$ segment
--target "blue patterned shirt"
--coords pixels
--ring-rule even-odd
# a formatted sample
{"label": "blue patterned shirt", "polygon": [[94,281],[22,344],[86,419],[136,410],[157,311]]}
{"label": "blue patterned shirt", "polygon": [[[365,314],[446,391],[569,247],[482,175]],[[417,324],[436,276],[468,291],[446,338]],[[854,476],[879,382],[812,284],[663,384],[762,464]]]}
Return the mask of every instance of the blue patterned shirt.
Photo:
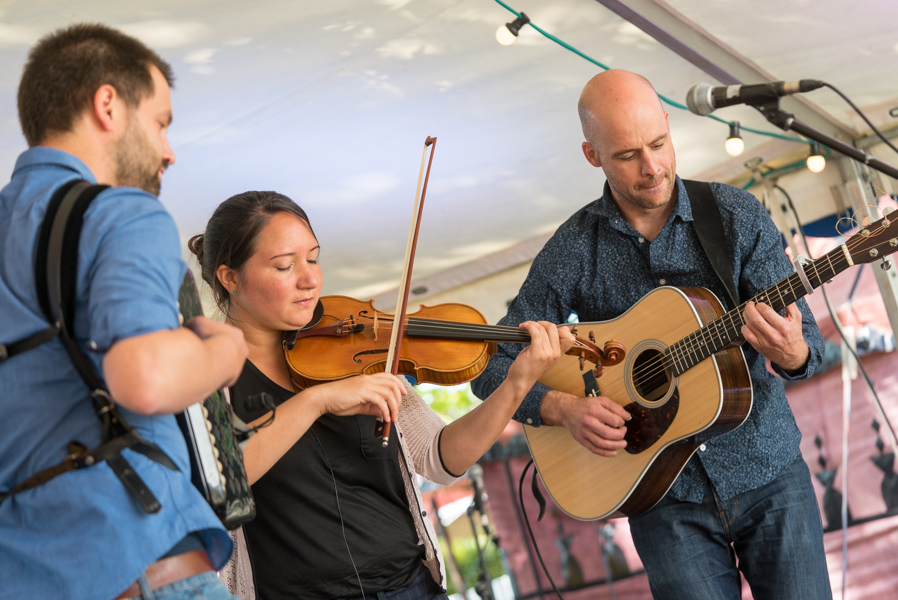
{"label": "blue patterned shirt", "polygon": [[[573,311],[583,322],[604,321],[617,317],[658,286],[705,287],[714,292],[728,311],[725,293],[694,232],[691,206],[683,182],[677,177],[677,203],[659,235],[652,241],[647,240],[622,217],[606,184],[603,197],[582,208],[559,228],[535,259],[526,280],[500,324],[515,325],[526,320],[546,320],[562,324]],[[754,389],[753,407],[746,421],[735,430],[714,439],[700,432],[697,439],[705,445],[687,464],[669,493],[679,500],[702,502],[704,482],[698,460],[722,500],[769,483],[798,456],[801,437],[785,395],[782,381],[766,369],[765,359],[748,344],[742,345]],[[710,184],[720,209],[731,266],[743,302],[790,275],[794,271],[783,249],[781,236],[760,202],[747,191],[721,184]],[[499,386],[522,345],[502,343],[487,368],[471,387],[483,399]],[[786,380],[810,377],[821,364],[824,342],[805,300],[797,302],[803,316],[803,335],[811,350],[806,369],[790,376],[774,364],[775,371]],[[515,415],[516,420],[539,427],[541,400],[549,388],[539,382],[529,393]]]}

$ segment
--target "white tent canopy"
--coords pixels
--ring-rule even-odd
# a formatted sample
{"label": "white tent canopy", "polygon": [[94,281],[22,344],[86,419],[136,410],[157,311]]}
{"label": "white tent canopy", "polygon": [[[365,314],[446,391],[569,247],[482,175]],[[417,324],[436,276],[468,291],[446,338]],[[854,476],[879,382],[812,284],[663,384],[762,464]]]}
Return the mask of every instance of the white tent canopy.
{"label": "white tent canopy", "polygon": [[[443,274],[489,277],[517,264],[567,217],[602,192],[603,174],[586,163],[580,151],[581,134],[575,106],[581,87],[600,68],[525,26],[515,46],[498,46],[494,30],[516,16],[494,0],[331,0],[327,2],[158,1],[150,5],[109,0],[0,2],[0,160],[10,172],[16,156],[26,147],[16,119],[15,92],[27,50],[43,34],[66,24],[98,20],[137,35],[172,63],[177,77],[171,140],[179,162],[164,177],[161,199],[174,216],[184,239],[201,231],[218,202],[246,189],[273,189],[291,196],[308,211],[323,248],[324,291],[368,298],[397,286],[423,143],[428,134],[438,138],[414,275],[441,283],[440,292],[451,290]],[[887,1],[791,0],[743,2],[572,0],[514,0],[507,4],[537,25],[609,67],[634,70],[651,79],[660,94],[682,104],[692,85],[820,78],[837,86],[886,130],[898,124],[888,111],[898,105],[898,39],[894,34],[898,3]],[[807,145],[745,132],[746,153],[734,160],[723,152],[726,125],[671,106],[670,117],[681,176],[745,183],[752,176],[743,163],[756,156],[773,168],[806,157]],[[839,168],[832,160],[821,176],[797,171],[778,180],[796,200],[801,219],[807,222],[857,204],[861,187],[850,167]],[[783,100],[782,106],[810,124],[850,142],[870,147],[868,129],[836,94],[824,89]],[[781,134],[752,108],[739,106],[717,110],[715,115],[748,127]],[[511,281],[501,284],[489,302],[504,303],[517,289]],[[887,162],[898,163],[898,157],[882,145],[871,150]],[[895,182],[880,177],[874,182],[886,193],[894,193]]]}

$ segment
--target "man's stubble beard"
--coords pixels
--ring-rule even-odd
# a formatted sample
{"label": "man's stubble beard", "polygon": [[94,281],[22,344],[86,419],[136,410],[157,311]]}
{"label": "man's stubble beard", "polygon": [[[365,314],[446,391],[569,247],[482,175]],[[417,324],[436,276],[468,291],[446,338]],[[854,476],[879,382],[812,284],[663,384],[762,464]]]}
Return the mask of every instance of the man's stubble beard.
{"label": "man's stubble beard", "polygon": [[133,116],[125,133],[118,145],[116,151],[116,172],[118,185],[138,187],[158,197],[161,190],[161,182],[158,173],[159,169],[164,166],[164,162],[157,156],[148,142],[145,135],[136,124]]}

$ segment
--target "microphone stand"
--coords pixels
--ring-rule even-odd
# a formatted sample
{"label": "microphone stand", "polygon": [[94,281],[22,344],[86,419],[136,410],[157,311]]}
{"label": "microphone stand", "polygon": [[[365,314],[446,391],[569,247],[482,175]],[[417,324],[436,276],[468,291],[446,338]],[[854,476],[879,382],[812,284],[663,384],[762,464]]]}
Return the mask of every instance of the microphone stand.
{"label": "microphone stand", "polygon": [[[485,555],[483,549],[480,545],[474,515],[474,511],[479,512],[474,503],[467,508],[467,515],[470,522],[481,568],[477,583],[475,585],[475,591],[482,600],[494,600],[491,581],[491,577]],[[484,531],[489,538],[489,533],[482,524]],[[484,516],[481,512],[481,520]]]}
{"label": "microphone stand", "polygon": [[853,146],[849,145],[810,126],[795,118],[793,114],[780,109],[778,105],[778,99],[749,103],[762,113],[769,122],[786,131],[792,130],[812,140],[822,144],[844,155],[854,159],[872,168],[893,178],[898,179],[898,169]]}

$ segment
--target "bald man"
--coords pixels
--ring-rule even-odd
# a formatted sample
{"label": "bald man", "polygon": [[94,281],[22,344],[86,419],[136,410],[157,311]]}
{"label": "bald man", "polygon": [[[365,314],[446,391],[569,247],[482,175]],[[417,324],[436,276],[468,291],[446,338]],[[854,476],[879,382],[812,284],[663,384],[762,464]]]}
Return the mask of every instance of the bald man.
{"label": "bald man", "polygon": [[[695,442],[699,447],[665,497],[650,510],[630,519],[631,531],[655,598],[702,600],[741,599],[741,570],[756,599],[831,599],[822,540],[822,524],[808,469],[799,452],[800,435],[787,401],[782,381],[809,378],[821,364],[824,343],[806,303],[802,299],[780,314],[763,303],[745,305],[744,350],[754,392],[752,412],[740,427],[720,437],[698,432]],[[603,170],[606,180],[602,197],[583,207],[562,225],[534,261],[527,278],[500,324],[515,325],[526,320],[565,322],[573,312],[583,323],[617,318],[658,286],[703,287],[726,299],[725,291],[695,233],[692,207],[684,182],[676,175],[676,160],[666,111],[650,83],[642,76],[619,69],[596,74],[583,89],[578,106],[584,138],[582,149],[588,163]],[[714,182],[709,185],[720,212],[727,255],[742,302],[793,273],[779,234],[761,204],[749,192]],[[600,456],[611,457],[624,450],[628,413],[608,397],[576,397],[537,383],[528,395],[514,419],[533,426],[562,424],[581,445]],[[477,396],[486,397],[504,378],[505,371],[521,347],[503,343],[483,374],[472,385]],[[765,358],[769,359],[777,378],[767,370]]]}

